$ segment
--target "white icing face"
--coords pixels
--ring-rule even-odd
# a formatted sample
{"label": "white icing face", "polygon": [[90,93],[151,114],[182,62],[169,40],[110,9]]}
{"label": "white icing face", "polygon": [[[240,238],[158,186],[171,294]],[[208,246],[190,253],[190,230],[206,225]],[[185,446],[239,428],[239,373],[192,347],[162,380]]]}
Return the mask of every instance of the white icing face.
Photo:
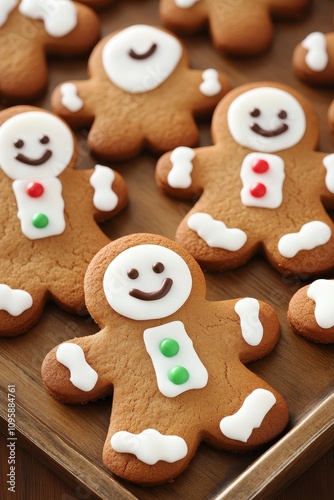
{"label": "white icing face", "polygon": [[0,128],[0,166],[7,176],[12,179],[31,180],[35,181],[58,176],[69,164],[74,152],[74,143],[72,134],[69,128],[57,117],[42,111],[32,111],[16,115],[8,119]]}
{"label": "white icing face", "polygon": [[119,254],[109,265],[105,273],[103,283],[104,291],[109,305],[117,312],[125,317],[137,320],[143,320],[163,318],[177,311],[186,301],[191,291],[192,285],[192,279],[190,271],[184,260],[176,252],[158,245],[146,244],[132,247]]}
{"label": "white icing face", "polygon": [[144,25],[135,25],[125,29],[113,37],[105,46],[103,50],[102,57],[103,66],[106,73],[110,80],[118,87],[127,92],[134,94],[147,92],[156,88],[162,84],[173,72],[177,65],[181,57],[182,51],[182,47],[178,40],[171,35],[163,31],[153,27]]}
{"label": "white icing face", "polygon": [[304,111],[296,98],[287,92],[280,89],[268,87],[260,87],[248,91],[237,97],[231,104],[228,111],[228,127],[232,136],[237,143],[245,147],[255,150],[269,153],[287,149],[294,146],[301,140],[305,133],[306,127],[306,119]]}

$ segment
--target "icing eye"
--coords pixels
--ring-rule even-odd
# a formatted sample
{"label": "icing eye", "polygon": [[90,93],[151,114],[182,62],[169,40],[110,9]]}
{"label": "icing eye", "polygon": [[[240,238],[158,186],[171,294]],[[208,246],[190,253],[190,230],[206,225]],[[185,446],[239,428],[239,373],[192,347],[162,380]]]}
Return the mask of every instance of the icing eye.
{"label": "icing eye", "polygon": [[163,264],[160,262],[155,263],[152,267],[152,268],[154,272],[159,274],[159,273],[163,272],[165,268]]}
{"label": "icing eye", "polygon": [[287,112],[285,110],[281,110],[278,114],[278,117],[281,119],[283,119],[287,118]]}
{"label": "icing eye", "polygon": [[130,269],[127,273],[127,274],[130,279],[134,279],[138,278],[139,274],[138,270],[134,268]]}
{"label": "icing eye", "polygon": [[260,116],[261,113],[259,109],[257,108],[253,108],[255,109],[251,112],[250,111],[250,115],[253,117],[257,117]]}
{"label": "icing eye", "polygon": [[19,149],[23,147],[24,145],[24,141],[20,139],[18,139],[14,144],[15,147]]}
{"label": "icing eye", "polygon": [[48,136],[44,135],[40,140],[39,142],[42,144],[48,144],[50,140]]}

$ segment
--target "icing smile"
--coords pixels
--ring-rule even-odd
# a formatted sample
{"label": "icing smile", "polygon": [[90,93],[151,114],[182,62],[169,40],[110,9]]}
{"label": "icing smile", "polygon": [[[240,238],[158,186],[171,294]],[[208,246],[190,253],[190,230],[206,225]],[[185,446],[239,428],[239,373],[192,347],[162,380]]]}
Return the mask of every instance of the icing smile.
{"label": "icing smile", "polygon": [[49,160],[52,155],[52,151],[50,150],[46,150],[44,154],[39,158],[37,159],[33,159],[26,156],[20,153],[16,155],[15,159],[20,162],[28,165],[35,166],[39,166],[43,164],[47,161]]}
{"label": "icing smile", "polygon": [[259,125],[255,123],[250,127],[253,132],[263,137],[267,137],[267,138],[279,136],[287,131],[289,127],[284,123],[275,129],[273,130],[268,130],[264,129]]}
{"label": "icing smile", "polygon": [[153,55],[157,48],[157,44],[155,43],[153,43],[151,47],[144,53],[143,54],[139,54],[132,49],[129,52],[129,56],[134,59],[141,60],[149,58],[152,54]]}
{"label": "icing smile", "polygon": [[173,280],[170,278],[165,278],[160,289],[156,291],[152,292],[145,292],[138,289],[134,289],[130,290],[129,295],[140,300],[149,301],[158,300],[166,296],[169,292],[173,284]]}

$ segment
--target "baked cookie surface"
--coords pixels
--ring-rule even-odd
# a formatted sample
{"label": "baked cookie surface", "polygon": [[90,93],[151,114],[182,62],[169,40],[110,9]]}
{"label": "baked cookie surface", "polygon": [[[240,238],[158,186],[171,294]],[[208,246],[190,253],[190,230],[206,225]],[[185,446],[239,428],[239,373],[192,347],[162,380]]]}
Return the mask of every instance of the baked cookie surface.
{"label": "baked cookie surface", "polygon": [[83,284],[84,276],[88,264],[97,251],[110,241],[97,225],[97,221],[103,221],[112,217],[126,205],[127,191],[125,183],[121,176],[109,168],[98,164],[95,169],[81,170],[74,169],[77,158],[77,144],[73,134],[65,122],[54,115],[39,108],[27,106],[17,106],[0,112],[0,180],[1,190],[0,225],[1,229],[0,246],[1,259],[0,266],[0,334],[4,336],[16,335],[25,332],[36,323],[41,315],[46,301],[51,299],[68,311],[80,314],[85,311]]}
{"label": "baked cookie surface", "polygon": [[156,171],[157,184],[166,194],[179,198],[197,200],[176,231],[176,238],[206,269],[221,270],[238,267],[246,262],[256,253],[264,253],[271,265],[282,273],[301,274],[305,277],[333,269],[334,263],[334,245],[333,222],[324,208],[333,206],[334,185],[333,180],[334,156],[316,151],[319,133],[317,120],[311,107],[299,93],[284,85],[267,82],[247,84],[231,91],[216,108],[213,118],[212,127],[213,146],[194,149],[180,147],[160,158]]}
{"label": "baked cookie surface", "polygon": [[187,467],[202,440],[218,448],[240,452],[252,449],[274,438],[283,430],[288,420],[288,411],[284,399],[263,380],[246,368],[244,364],[262,357],[272,351],[279,338],[279,325],[277,315],[269,305],[252,298],[210,302],[205,299],[205,278],[196,261],[177,244],[161,236],[142,233],[121,238],[108,245],[95,256],[90,265],[85,278],[86,304],[93,318],[101,326],[101,331],[91,336],[73,339],[54,348],[45,358],[42,369],[43,380],[47,389],[55,398],[68,403],[83,403],[104,397],[113,392],[111,421],[103,452],[104,463],[116,475],[138,484],[157,484],[171,480]]}
{"label": "baked cookie surface", "polygon": [[214,108],[221,98],[230,88],[226,78],[213,69],[202,71],[189,69],[188,58],[185,48],[180,40],[166,30],[146,25],[134,25],[107,36],[96,46],[89,60],[89,79],[85,81],[72,81],[61,84],[53,91],[51,102],[54,111],[66,120],[74,127],[91,127],[87,139],[89,147],[99,157],[109,159],[125,159],[134,156],[145,147],[159,153],[182,144],[194,145],[198,142],[199,134],[194,117],[212,112]]}

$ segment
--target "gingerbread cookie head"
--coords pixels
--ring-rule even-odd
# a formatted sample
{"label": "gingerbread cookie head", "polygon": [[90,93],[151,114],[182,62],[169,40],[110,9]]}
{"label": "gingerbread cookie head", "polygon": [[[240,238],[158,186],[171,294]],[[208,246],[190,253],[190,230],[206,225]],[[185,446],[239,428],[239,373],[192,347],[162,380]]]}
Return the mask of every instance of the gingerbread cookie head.
{"label": "gingerbread cookie head", "polygon": [[268,48],[273,37],[273,25],[271,17],[292,19],[300,17],[311,2],[307,0],[286,0],[276,1],[274,6],[270,0],[253,0],[251,7],[252,12],[250,16],[250,6],[248,0],[241,0],[233,3],[229,0],[160,0],[160,12],[162,20],[168,28],[187,34],[200,31],[205,25],[209,26],[213,42],[217,49],[224,53],[242,55],[253,55],[261,52]]}
{"label": "gingerbread cookie head", "polygon": [[[119,211],[126,204],[126,187],[121,177],[109,168],[99,165],[93,170],[74,170],[77,153],[76,139],[68,125],[59,118],[44,110],[28,106],[17,106],[0,112],[0,176],[2,199],[0,217],[2,231],[0,244],[2,257],[0,268],[0,335],[15,335],[27,331],[40,317],[45,301],[51,297],[68,310],[79,313],[85,310],[83,287],[84,275],[89,261],[97,251],[109,241],[96,225],[96,221],[106,220]],[[79,252],[81,256],[80,262],[75,262],[75,257]]]}
{"label": "gingerbread cookie head", "polygon": [[157,166],[156,177],[159,187],[172,196],[191,199],[200,196],[190,213],[181,223],[176,234],[176,239],[187,248],[204,267],[211,269],[225,269],[241,265],[257,252],[264,253],[273,266],[280,271],[306,275],[320,273],[333,268],[333,224],[323,205],[332,207],[334,190],[333,171],[333,156],[315,152],[319,134],[318,124],[314,112],[304,98],[295,91],[283,85],[266,82],[246,84],[230,92],[217,107],[213,116],[212,131],[215,146],[192,150],[188,148],[178,148],[160,159]]}
{"label": "gingerbread cookie head", "polygon": [[314,342],[319,343],[334,343],[334,316],[332,307],[334,295],[334,281],[327,279],[319,279],[308,285],[302,288],[296,292],[289,303],[288,314],[289,323],[293,331]]}
{"label": "gingerbread cookie head", "polygon": [[111,471],[122,478],[141,484],[157,484],[171,480],[187,467],[202,439],[216,447],[233,451],[249,450],[269,440],[282,431],[288,420],[288,413],[285,401],[276,391],[245,367],[244,363],[260,358],[271,351],[278,340],[279,330],[277,316],[270,306],[253,298],[211,302],[205,300],[205,278],[198,264],[182,247],[164,237],[148,234],[136,234],[119,239],[102,249],[93,259],[87,271],[85,282],[87,308],[103,330],[92,336],[74,339],[58,346],[49,353],[43,362],[42,375],[46,387],[53,396],[64,402],[79,403],[104,397],[113,390],[113,402],[110,425],[103,453],[104,462]]}
{"label": "gingerbread cookie head", "polygon": [[90,79],[82,82],[67,82],[58,86],[52,95],[52,104],[54,111],[74,126],[92,126],[88,138],[88,143],[94,153],[101,157],[113,159],[131,157],[145,147],[158,152],[165,151],[172,145],[195,144],[198,139],[198,130],[192,116],[211,112],[228,89],[228,84],[226,78],[213,69],[202,71],[189,70],[187,52],[180,40],[166,30],[146,25],[134,25],[106,37],[96,46],[89,60]]}
{"label": "gingerbread cookie head", "polygon": [[19,100],[35,98],[46,88],[48,78],[46,60],[46,54],[72,55],[86,53],[93,47],[99,38],[100,24],[97,15],[88,7],[69,0],[55,0],[51,2],[41,2],[37,0],[0,0],[0,72],[1,76],[0,93],[4,98]]}

